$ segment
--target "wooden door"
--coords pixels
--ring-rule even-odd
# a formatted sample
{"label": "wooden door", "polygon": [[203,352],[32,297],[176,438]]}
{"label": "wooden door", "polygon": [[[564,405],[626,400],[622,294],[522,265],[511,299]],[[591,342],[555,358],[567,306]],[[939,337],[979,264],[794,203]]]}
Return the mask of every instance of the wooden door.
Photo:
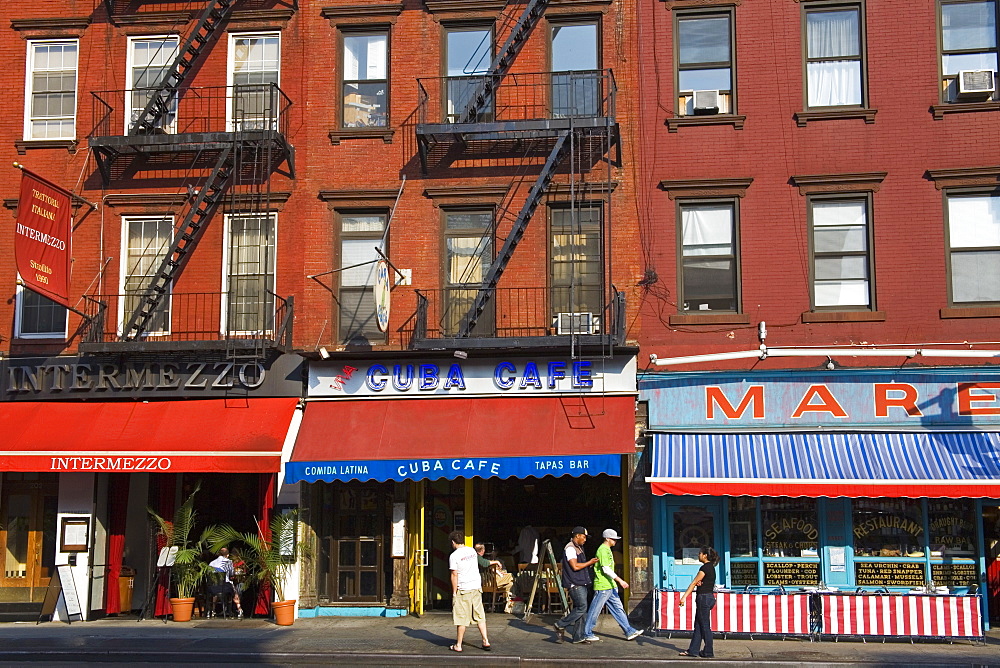
{"label": "wooden door", "polygon": [[42,600],[54,569],[58,483],[55,474],[5,473],[0,502],[0,586],[4,591],[3,600],[10,602],[36,602]]}

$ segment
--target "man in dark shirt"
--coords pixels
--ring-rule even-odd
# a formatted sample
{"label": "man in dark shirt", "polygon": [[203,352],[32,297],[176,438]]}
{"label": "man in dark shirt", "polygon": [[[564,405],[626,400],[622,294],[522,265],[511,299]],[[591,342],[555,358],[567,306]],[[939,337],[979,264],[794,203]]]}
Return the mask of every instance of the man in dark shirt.
{"label": "man in dark shirt", "polygon": [[573,529],[572,538],[565,548],[562,560],[562,585],[568,592],[573,606],[568,614],[553,624],[557,634],[557,642],[563,641],[566,630],[572,627],[572,642],[578,644],[592,644],[585,636],[585,619],[587,611],[589,587],[592,580],[590,568],[597,561],[596,557],[585,561],[583,546],[586,542],[588,533],[586,527],[578,526]]}

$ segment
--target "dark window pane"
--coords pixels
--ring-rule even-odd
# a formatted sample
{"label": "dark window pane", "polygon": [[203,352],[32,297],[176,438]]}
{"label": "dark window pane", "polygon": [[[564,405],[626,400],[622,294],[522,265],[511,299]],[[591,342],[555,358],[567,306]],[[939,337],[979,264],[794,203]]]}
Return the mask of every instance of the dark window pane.
{"label": "dark window pane", "polygon": [[339,545],[339,564],[341,567],[348,566],[357,566],[357,556],[356,543],[352,541],[342,541]]}
{"label": "dark window pane", "polygon": [[688,64],[726,62],[730,61],[730,39],[729,16],[720,16],[691,19],[683,19],[678,22],[679,60],[681,64]]}

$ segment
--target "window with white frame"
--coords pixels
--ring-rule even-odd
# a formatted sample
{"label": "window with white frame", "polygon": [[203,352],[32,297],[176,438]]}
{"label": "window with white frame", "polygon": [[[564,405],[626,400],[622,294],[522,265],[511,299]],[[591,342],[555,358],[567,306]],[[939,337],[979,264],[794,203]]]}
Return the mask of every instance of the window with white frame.
{"label": "window with white frame", "polygon": [[[138,121],[157,88],[167,76],[177,55],[179,47],[179,39],[176,35],[162,37],[138,37],[129,39],[129,47],[126,89],[131,92],[127,95],[128,108],[126,117],[129,124],[126,132]],[[176,132],[177,99],[175,94],[170,101],[167,112],[158,120],[156,126],[168,134]]]}
{"label": "window with white frame", "polygon": [[226,217],[227,251],[224,293],[226,331],[231,334],[243,334],[262,335],[274,331],[274,314],[276,213],[258,214],[231,214]]}
{"label": "window with white frame", "polygon": [[813,306],[817,309],[868,309],[873,308],[871,234],[869,220],[870,202],[869,198],[826,198],[814,197],[809,199],[813,263]]}
{"label": "window with white frame", "polygon": [[230,35],[230,84],[232,88],[232,105],[229,111],[234,130],[254,130],[275,129],[279,112],[280,96],[276,88],[280,83],[280,35],[276,33]]}
{"label": "window with white frame", "polygon": [[[137,310],[163,259],[172,242],[174,231],[174,218],[169,216],[137,216],[123,218],[122,288],[122,297],[119,303],[119,321],[122,328]],[[146,324],[145,335],[169,335],[171,328],[171,285],[168,284],[166,293]]]}
{"label": "window with white frame", "polygon": [[995,91],[997,82],[998,62],[998,2],[994,0],[941,0],[939,21],[940,29],[942,91],[943,99],[948,102],[981,101],[985,99],[999,99]]}
{"label": "window with white frame", "polygon": [[65,338],[67,334],[67,309],[56,302],[19,284],[16,293],[16,336],[20,338]]}
{"label": "window with white frame", "polygon": [[971,305],[979,304],[994,305],[1000,302],[1000,192],[963,194],[951,193],[946,196],[950,274],[950,296],[952,304]]}
{"label": "window with white frame", "polygon": [[75,139],[75,130],[78,57],[78,40],[28,41],[26,90],[25,139]]}
{"label": "window with white frame", "polygon": [[[675,14],[675,33],[677,37],[677,49],[676,68],[678,103],[678,114],[686,116],[702,113],[735,113],[735,102],[733,78],[733,55],[732,40],[733,11],[727,11],[706,13],[679,12]],[[719,94],[715,106],[695,108],[694,91],[714,91]],[[714,108],[715,112],[707,111]]]}
{"label": "window with white frame", "polygon": [[678,207],[681,224],[680,247],[681,260],[679,282],[681,311],[686,312],[739,312],[738,244],[736,202],[732,200],[713,202],[681,202]]}
{"label": "window with white frame", "polygon": [[864,78],[862,6],[854,4],[834,5],[816,3],[804,5],[807,107],[823,107],[864,106]]}
{"label": "window with white frame", "polygon": [[339,315],[339,338],[345,344],[380,343],[386,341],[386,334],[378,330],[373,289],[377,261],[381,258],[375,249],[386,252],[385,244],[386,214],[379,212],[360,212],[356,213],[341,213],[340,218],[341,247],[340,258],[340,288],[338,293]]}
{"label": "window with white frame", "polygon": [[384,127],[388,125],[388,79],[389,59],[388,48],[389,36],[387,32],[369,33],[344,32],[343,36],[342,105],[341,122],[343,127]]}

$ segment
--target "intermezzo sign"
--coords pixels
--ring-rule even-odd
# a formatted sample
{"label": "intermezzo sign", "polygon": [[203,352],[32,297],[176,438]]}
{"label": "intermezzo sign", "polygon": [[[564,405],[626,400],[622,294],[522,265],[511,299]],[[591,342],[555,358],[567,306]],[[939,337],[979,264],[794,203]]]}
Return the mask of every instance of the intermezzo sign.
{"label": "intermezzo sign", "polygon": [[69,286],[71,262],[71,193],[26,170],[22,170],[21,190],[18,202],[14,244],[17,270],[26,287],[64,306],[69,306]]}

